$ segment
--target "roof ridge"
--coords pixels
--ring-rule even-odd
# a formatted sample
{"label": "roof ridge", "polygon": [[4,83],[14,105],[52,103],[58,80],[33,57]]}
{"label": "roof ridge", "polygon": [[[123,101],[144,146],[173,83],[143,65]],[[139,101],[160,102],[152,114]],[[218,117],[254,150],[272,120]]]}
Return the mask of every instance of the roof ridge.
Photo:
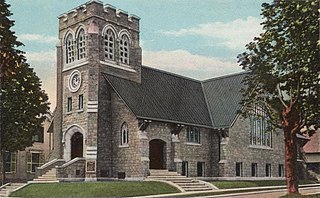
{"label": "roof ridge", "polygon": [[184,76],[180,74],[178,74],[171,72],[163,70],[149,66],[142,65],[143,68],[144,66],[144,68],[153,70],[163,73],[176,77],[182,78],[188,80],[189,80],[200,83],[203,81],[196,79],[190,77]]}
{"label": "roof ridge", "polygon": [[243,72],[239,72],[231,74],[228,74],[216,77],[210,78],[202,81],[200,82],[205,83],[211,81],[218,80],[226,78],[228,78],[240,75],[247,74],[250,72],[244,71]]}

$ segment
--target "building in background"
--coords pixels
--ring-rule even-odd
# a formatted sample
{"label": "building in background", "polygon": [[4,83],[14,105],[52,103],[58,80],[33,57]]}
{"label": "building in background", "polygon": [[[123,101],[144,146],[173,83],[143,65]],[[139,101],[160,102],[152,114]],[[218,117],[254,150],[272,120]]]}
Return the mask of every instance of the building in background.
{"label": "building in background", "polygon": [[304,154],[305,156],[305,160],[307,167],[307,169],[319,175],[320,175],[320,137],[319,132],[317,132],[310,137],[310,141],[303,147]]}
{"label": "building in background", "polygon": [[52,134],[47,132],[49,127],[52,120],[52,114],[48,113],[44,122],[37,132],[37,134],[32,137],[34,142],[31,147],[27,147],[24,151],[10,152],[6,152],[6,157],[5,167],[6,179],[9,181],[13,181],[18,182],[32,180],[35,176],[36,168],[40,166],[49,159],[50,154],[52,151],[52,140],[53,142]]}

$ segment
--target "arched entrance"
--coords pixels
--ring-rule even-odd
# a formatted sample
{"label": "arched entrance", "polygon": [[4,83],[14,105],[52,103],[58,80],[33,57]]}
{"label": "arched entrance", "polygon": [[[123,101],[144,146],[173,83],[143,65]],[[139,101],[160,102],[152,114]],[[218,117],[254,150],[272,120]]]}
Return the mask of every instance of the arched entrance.
{"label": "arched entrance", "polygon": [[71,125],[63,134],[62,140],[63,146],[63,159],[64,157],[65,161],[69,161],[74,158],[77,157],[83,157],[84,153],[83,155],[84,150],[83,150],[85,139],[86,141],[85,133],[83,129],[83,128],[78,125]]}
{"label": "arched entrance", "polygon": [[149,142],[149,149],[150,169],[166,169],[166,142],[162,140],[158,139],[154,139]]}
{"label": "arched entrance", "polygon": [[73,159],[77,157],[83,157],[83,135],[79,132],[77,132],[73,134],[71,138],[71,159]]}

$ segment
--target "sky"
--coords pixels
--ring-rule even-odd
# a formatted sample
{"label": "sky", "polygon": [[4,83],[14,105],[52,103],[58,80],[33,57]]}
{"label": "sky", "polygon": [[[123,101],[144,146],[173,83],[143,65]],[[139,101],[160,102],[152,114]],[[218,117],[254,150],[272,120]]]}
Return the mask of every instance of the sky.
{"label": "sky", "polygon": [[[260,15],[262,0],[160,0],[100,0],[105,4],[110,4],[129,13],[140,17],[140,44],[142,48],[142,64],[200,80],[204,80],[218,76],[241,72],[241,68],[237,62],[237,55],[245,51],[245,45],[251,41],[263,31],[261,25],[262,19]],[[19,41],[23,42],[25,46],[21,48],[25,52],[28,61],[42,81],[42,87],[49,96],[52,111],[55,107],[56,87],[56,48],[58,33],[58,16],[88,1],[85,0],[8,0],[6,2],[11,5],[10,10],[13,14],[10,18],[16,22],[13,28]]]}

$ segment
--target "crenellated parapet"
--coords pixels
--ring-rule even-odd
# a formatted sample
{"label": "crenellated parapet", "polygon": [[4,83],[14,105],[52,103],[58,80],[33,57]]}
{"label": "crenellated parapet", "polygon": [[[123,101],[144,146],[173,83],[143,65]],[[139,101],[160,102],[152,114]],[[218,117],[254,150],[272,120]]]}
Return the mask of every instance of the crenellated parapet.
{"label": "crenellated parapet", "polygon": [[139,22],[140,18],[138,16],[130,14],[127,12],[117,8],[109,4],[103,5],[102,1],[96,0],[91,0],[86,3],[79,6],[65,13],[58,16],[59,22],[59,29],[60,31],[69,27],[76,24],[76,23],[83,22],[89,19],[94,18],[120,26],[126,27],[133,31],[139,31]]}

